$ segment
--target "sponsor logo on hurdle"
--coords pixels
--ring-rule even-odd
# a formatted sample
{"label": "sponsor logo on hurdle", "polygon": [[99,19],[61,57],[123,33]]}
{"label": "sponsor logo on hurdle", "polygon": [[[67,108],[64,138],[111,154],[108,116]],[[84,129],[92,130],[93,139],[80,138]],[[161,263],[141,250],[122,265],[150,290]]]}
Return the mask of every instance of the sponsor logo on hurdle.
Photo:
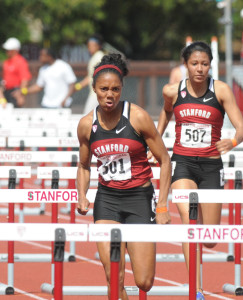
{"label": "sponsor logo on hurdle", "polygon": [[66,233],[67,236],[75,236],[76,237],[83,236],[87,235],[83,232],[81,231],[71,231],[67,230]]}
{"label": "sponsor logo on hurdle", "polygon": [[57,190],[47,191],[34,191],[34,190],[28,192],[28,201],[38,201],[43,202],[41,201],[48,202],[78,202],[78,198],[77,191],[63,191]]}
{"label": "sponsor logo on hurdle", "polygon": [[110,233],[105,231],[99,231],[95,232],[91,232],[91,235],[95,237],[104,237],[102,236],[109,237],[110,235]]}
{"label": "sponsor logo on hurdle", "polygon": [[235,227],[231,228],[189,228],[188,231],[188,239],[191,240],[198,240],[206,242],[210,242],[215,240],[226,241],[230,239],[230,240],[237,241],[243,241],[243,228],[240,228]]}
{"label": "sponsor logo on hurdle", "polygon": [[189,198],[189,196],[187,195],[177,195],[179,196],[175,195],[175,199],[186,200],[190,199]]}

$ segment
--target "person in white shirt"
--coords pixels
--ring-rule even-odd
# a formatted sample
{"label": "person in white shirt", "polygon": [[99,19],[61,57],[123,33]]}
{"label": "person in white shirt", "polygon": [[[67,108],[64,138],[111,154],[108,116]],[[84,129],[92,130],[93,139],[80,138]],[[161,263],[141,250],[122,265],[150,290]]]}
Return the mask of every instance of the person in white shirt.
{"label": "person in white shirt", "polygon": [[43,65],[39,70],[38,76],[36,82],[36,83],[25,89],[20,89],[23,95],[30,94],[39,92],[44,90],[44,92],[41,104],[42,108],[53,108],[70,107],[72,102],[71,96],[75,91],[75,87],[76,77],[70,65],[64,61],[56,58],[55,52],[51,49],[43,48],[40,52],[39,60]]}
{"label": "person in white shirt", "polygon": [[83,114],[87,114],[88,113],[92,110],[98,105],[96,93],[93,91],[92,82],[93,74],[95,66],[100,62],[105,53],[102,51],[103,41],[102,37],[98,35],[94,35],[89,38],[89,39],[87,43],[88,50],[91,56],[91,57],[88,63],[87,72],[88,73],[86,77],[75,85],[75,87],[76,91],[80,90],[86,86],[89,86],[89,94],[87,99],[83,110]]}

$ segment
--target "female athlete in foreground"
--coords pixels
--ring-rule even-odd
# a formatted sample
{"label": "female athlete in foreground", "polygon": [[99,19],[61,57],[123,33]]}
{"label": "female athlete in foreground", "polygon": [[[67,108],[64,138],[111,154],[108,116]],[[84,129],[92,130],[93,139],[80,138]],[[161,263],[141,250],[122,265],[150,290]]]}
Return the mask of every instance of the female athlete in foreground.
{"label": "female athlete in foreground", "polygon": [[[149,115],[141,108],[126,101],[120,101],[123,83],[123,78],[128,72],[126,65],[119,54],[111,54],[103,57],[101,63],[96,66],[93,77],[93,86],[99,104],[96,109],[81,119],[78,126],[78,137],[80,145],[80,161],[77,176],[77,185],[79,197],[78,211],[82,214],[86,214],[90,203],[86,196],[90,180],[90,167],[92,154],[98,158],[99,184],[94,206],[94,223],[99,224],[152,224],[156,222],[160,224],[170,223],[170,216],[167,210],[167,199],[171,178],[171,165],[169,156],[164,144]],[[121,254],[119,288],[119,297],[123,300],[128,299],[124,286],[125,260],[125,250],[126,246],[131,260],[135,281],[138,287],[144,291],[149,291],[153,284],[155,269],[155,243],[127,242],[122,244]],[[151,183],[152,173],[146,154],[147,145],[161,166],[160,181],[160,192],[157,207],[155,210],[154,190]],[[110,275],[110,243],[106,242],[97,243],[99,253],[105,272],[109,289]]]}
{"label": "female athlete in foreground", "polygon": [[[158,126],[158,131],[162,136],[174,112],[176,124],[175,128],[176,134],[176,138],[173,150],[172,163],[172,189],[224,189],[223,166],[220,155],[230,150],[243,141],[243,119],[232,92],[229,86],[223,82],[210,78],[208,74],[212,58],[211,48],[203,42],[195,42],[183,49],[182,56],[188,71],[188,79],[183,80],[179,83],[165,85],[163,89],[164,105],[160,115]],[[221,216],[221,204],[209,203],[200,204],[200,222],[203,224],[219,224]],[[225,112],[227,113],[231,122],[236,130],[235,135],[233,139],[221,139],[221,131]],[[183,225],[189,223],[189,209],[188,204],[177,204]],[[197,279],[197,299],[203,300],[204,298],[200,283],[199,271]],[[183,250],[188,268],[189,260],[189,249],[188,244],[183,244]],[[216,244],[205,244],[206,247],[214,247]]]}

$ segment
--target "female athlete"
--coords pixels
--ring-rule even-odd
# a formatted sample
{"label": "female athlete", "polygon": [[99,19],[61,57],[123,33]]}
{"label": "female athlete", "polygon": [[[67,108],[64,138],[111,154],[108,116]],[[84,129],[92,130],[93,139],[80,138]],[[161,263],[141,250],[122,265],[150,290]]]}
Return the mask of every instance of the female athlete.
{"label": "female athlete", "polygon": [[[172,165],[172,189],[224,189],[223,165],[220,155],[230,150],[243,141],[243,119],[232,92],[229,86],[225,83],[221,81],[212,79],[209,75],[210,66],[212,58],[211,49],[206,43],[199,41],[191,44],[182,50],[182,56],[188,71],[188,79],[184,79],[179,83],[165,85],[163,89],[164,106],[161,112],[158,127],[158,132],[162,135],[174,112],[176,124],[175,126],[176,138],[173,149],[173,154],[171,159]],[[200,222],[203,224],[219,224],[221,216],[221,204],[216,204],[212,203],[208,204],[205,203],[200,205]],[[228,115],[230,120],[236,131],[233,139],[221,139],[221,132],[225,111]],[[189,209],[188,204],[182,203],[176,204],[183,224],[189,224]],[[200,285],[200,277],[198,271],[197,282],[197,299],[204,299],[203,292]],[[189,249],[188,244],[183,244],[183,250],[187,266],[188,268],[189,260]],[[216,244],[205,244],[206,247],[214,247]]]}
{"label": "female athlete", "polygon": [[[152,224],[156,222],[160,224],[170,223],[170,216],[167,210],[167,199],[171,178],[171,167],[170,158],[162,140],[149,115],[141,108],[126,101],[120,101],[123,84],[123,78],[128,72],[126,65],[119,54],[110,54],[103,57],[100,63],[95,68],[93,76],[93,88],[99,104],[94,110],[80,120],[77,132],[80,145],[80,161],[77,176],[77,185],[79,197],[78,211],[82,214],[86,214],[90,203],[86,196],[87,191],[89,187],[91,158],[92,154],[98,158],[99,183],[94,205],[94,224]],[[122,242],[119,282],[119,298],[123,300],[128,299],[124,286],[125,262],[125,247],[127,249],[132,265],[135,282],[140,289],[146,292],[150,290],[153,284],[155,269],[155,244],[150,242],[129,242],[126,244]],[[155,208],[154,190],[151,183],[152,173],[146,154],[148,146],[161,166],[160,181],[160,192],[157,207]],[[105,271],[109,291],[110,273],[110,242],[97,242],[99,254]]]}

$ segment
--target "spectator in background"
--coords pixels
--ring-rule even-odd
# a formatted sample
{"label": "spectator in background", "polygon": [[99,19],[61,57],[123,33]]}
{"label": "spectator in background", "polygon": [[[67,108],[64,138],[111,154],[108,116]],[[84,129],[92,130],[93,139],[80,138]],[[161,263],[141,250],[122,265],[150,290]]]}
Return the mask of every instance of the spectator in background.
{"label": "spectator in background", "polygon": [[36,83],[30,86],[29,88],[21,89],[21,93],[24,95],[41,92],[44,88],[44,93],[41,104],[42,108],[53,108],[70,107],[72,102],[71,96],[75,90],[74,86],[77,79],[70,65],[62,60],[61,59],[57,59],[56,54],[52,49],[43,48],[40,52],[39,60],[43,65],[40,69],[38,75]]}
{"label": "spectator in background", "polygon": [[19,52],[21,48],[21,42],[16,38],[12,37],[7,39],[5,43],[1,46],[6,50],[7,59],[3,62],[3,80],[1,89],[1,93],[3,93],[3,97],[1,101],[5,101],[11,103],[13,103],[14,107],[22,107],[25,102],[25,97],[20,93],[14,93],[15,90],[20,89],[25,89],[27,86],[32,76],[29,70],[28,64],[26,60]]}
{"label": "spectator in background", "polygon": [[89,61],[87,69],[88,73],[86,77],[75,85],[76,92],[86,86],[89,86],[89,94],[84,107],[83,114],[87,114],[88,113],[92,110],[98,105],[97,98],[92,86],[92,80],[93,76],[94,68],[101,60],[104,55],[104,52],[102,51],[103,41],[102,37],[96,34],[90,37],[87,44],[88,50],[91,56],[90,60]]}

